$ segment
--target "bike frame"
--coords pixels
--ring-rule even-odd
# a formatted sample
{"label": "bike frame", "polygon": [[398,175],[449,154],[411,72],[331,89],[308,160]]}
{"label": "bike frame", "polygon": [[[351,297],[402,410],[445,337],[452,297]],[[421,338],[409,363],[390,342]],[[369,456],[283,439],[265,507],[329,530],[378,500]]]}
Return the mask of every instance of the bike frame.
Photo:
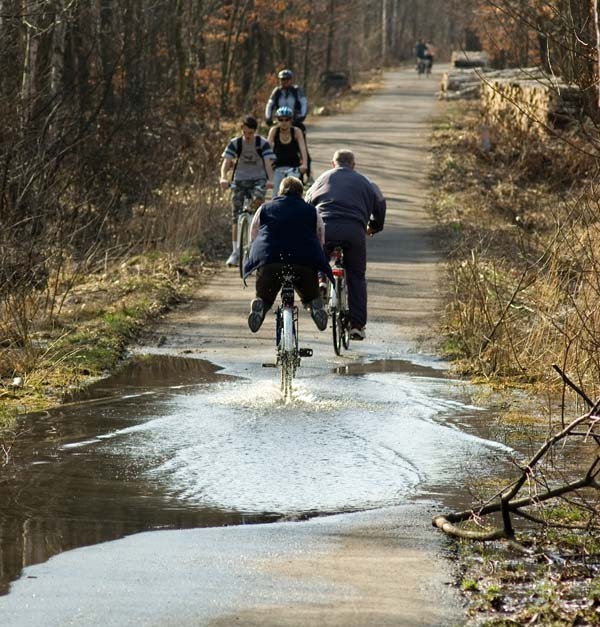
{"label": "bike frame", "polygon": [[274,176],[273,197],[277,196],[279,185],[283,179],[289,176],[293,176],[301,180],[302,180],[302,176],[300,172],[299,167],[287,167],[283,166],[285,167],[276,168],[274,172]]}
{"label": "bike frame", "polygon": [[[265,190],[263,186],[257,185],[245,193],[243,207],[238,217],[237,224],[237,243],[239,254],[239,268],[240,278],[243,278],[244,272],[243,268],[248,258],[250,246],[250,226],[252,217],[255,211],[259,207],[253,207],[258,195],[258,191],[262,195]],[[230,187],[233,191],[237,187],[235,183],[231,183]]]}

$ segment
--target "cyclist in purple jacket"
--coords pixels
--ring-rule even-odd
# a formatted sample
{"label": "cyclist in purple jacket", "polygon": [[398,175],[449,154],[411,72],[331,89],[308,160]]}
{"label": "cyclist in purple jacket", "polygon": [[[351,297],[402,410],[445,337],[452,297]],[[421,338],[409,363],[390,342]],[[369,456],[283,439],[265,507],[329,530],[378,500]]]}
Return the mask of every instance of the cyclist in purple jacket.
{"label": "cyclist in purple jacket", "polygon": [[367,320],[366,253],[366,234],[372,235],[383,229],[386,211],[386,201],[378,187],[365,176],[355,170],[355,157],[351,150],[337,150],[333,157],[332,168],[319,176],[313,185],[306,194],[306,201],[316,206],[323,220],[325,228],[325,249],[341,243],[344,248],[344,257],[347,279],[351,327],[350,338],[356,340],[363,340],[366,336],[365,327]]}

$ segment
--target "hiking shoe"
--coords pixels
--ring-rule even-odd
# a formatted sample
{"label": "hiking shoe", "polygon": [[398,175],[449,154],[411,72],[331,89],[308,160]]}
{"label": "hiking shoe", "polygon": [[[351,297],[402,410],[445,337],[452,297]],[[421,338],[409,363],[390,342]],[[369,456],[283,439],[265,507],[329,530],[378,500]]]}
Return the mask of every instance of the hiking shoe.
{"label": "hiking shoe", "polygon": [[324,308],[323,303],[320,297],[314,299],[311,303],[311,316],[317,327],[321,332],[327,327],[328,317],[326,310]]}
{"label": "hiking shoe", "polygon": [[366,333],[364,327],[363,328],[357,327],[353,327],[350,331],[350,340],[361,341],[365,339],[366,339]]}
{"label": "hiking shoe", "polygon": [[259,330],[263,322],[265,315],[263,299],[257,298],[251,302],[251,308],[250,312],[248,316],[248,325],[251,331],[255,333]]}
{"label": "hiking shoe", "polygon": [[227,266],[234,267],[238,266],[239,262],[239,252],[237,251],[233,251],[227,260],[226,263]]}

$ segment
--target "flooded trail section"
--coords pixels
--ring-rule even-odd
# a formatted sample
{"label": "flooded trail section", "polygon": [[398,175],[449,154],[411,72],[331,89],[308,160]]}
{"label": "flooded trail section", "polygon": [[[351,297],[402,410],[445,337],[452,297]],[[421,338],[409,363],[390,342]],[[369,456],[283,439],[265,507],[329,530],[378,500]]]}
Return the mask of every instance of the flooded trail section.
{"label": "flooded trail section", "polygon": [[428,134],[437,81],[420,80],[409,70],[386,73],[384,88],[353,113],[324,120],[309,128],[309,140],[316,174],[326,168],[335,148],[353,147],[359,169],[378,182],[390,202],[386,231],[369,241],[369,338],[340,357],[334,356],[329,329],[319,334],[306,312],[300,312],[301,344],[313,349],[314,357],[303,359],[290,403],[282,403],[275,371],[261,365],[274,359],[274,322],[269,316],[258,335],[249,334],[245,321],[253,288],[244,289],[234,270],[218,272],[195,301],[166,317],[156,330],[156,345],[141,347],[139,358],[117,378],[99,384],[87,397],[31,421],[32,430],[23,433],[11,476],[0,484],[1,562],[2,585],[9,593],[0,598],[0,614],[12,625],[367,625],[448,625],[460,623],[462,609],[450,585],[451,569],[442,556],[445,541],[430,526],[432,508],[460,499],[463,482],[511,452],[485,435],[485,411],[472,403],[468,387],[447,377],[444,365],[433,356],[439,275],[425,209]]}

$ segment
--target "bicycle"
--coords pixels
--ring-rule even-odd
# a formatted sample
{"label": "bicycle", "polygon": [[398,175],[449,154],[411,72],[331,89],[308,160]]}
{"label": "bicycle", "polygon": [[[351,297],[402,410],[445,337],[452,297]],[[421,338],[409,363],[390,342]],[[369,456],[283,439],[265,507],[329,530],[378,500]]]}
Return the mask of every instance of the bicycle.
{"label": "bicycle", "polygon": [[[238,263],[240,278],[244,278],[244,266],[248,258],[250,247],[250,226],[254,212],[258,207],[257,200],[264,201],[265,189],[262,185],[257,185],[249,190],[245,190],[243,207],[238,217],[237,224],[237,245],[239,253],[239,259]],[[230,183],[230,189],[235,190],[238,186],[234,183]]]}
{"label": "bicycle", "polygon": [[329,288],[327,301],[332,323],[332,333],[333,345],[336,355],[340,356],[342,352],[342,346],[345,350],[349,350],[350,336],[350,315],[348,304],[346,278],[344,264],[343,247],[340,245],[335,245],[330,254],[330,262],[333,262],[332,272],[334,277],[334,283],[329,282]]}
{"label": "bicycle", "polygon": [[304,348],[299,348],[298,327],[298,308],[294,302],[293,274],[284,274],[281,290],[281,301],[275,313],[276,319],[276,364],[280,369],[281,389],[284,401],[290,400],[292,395],[292,383],[301,362],[301,357],[311,357],[313,353],[312,349]]}
{"label": "bicycle", "polygon": [[428,69],[429,63],[427,59],[420,57],[417,60],[417,71],[419,75],[428,74],[429,74]]}
{"label": "bicycle", "polygon": [[274,172],[273,189],[273,197],[277,196],[279,187],[282,180],[288,176],[292,176],[299,179],[299,180],[303,180],[303,176],[300,172],[299,167],[285,166],[275,168]]}

